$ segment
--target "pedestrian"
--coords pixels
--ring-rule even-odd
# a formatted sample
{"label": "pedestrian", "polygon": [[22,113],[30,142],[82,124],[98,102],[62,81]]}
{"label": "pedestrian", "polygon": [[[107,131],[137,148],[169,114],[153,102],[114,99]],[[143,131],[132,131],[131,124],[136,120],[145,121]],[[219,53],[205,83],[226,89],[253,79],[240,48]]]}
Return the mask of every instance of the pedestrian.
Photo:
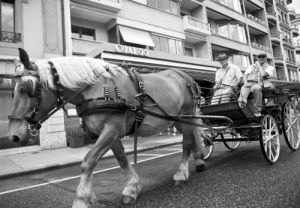
{"label": "pedestrian", "polygon": [[230,98],[232,94],[234,94],[238,87],[241,83],[242,81],[243,75],[239,67],[233,64],[228,62],[228,55],[225,53],[220,53],[217,58],[216,60],[221,64],[221,68],[217,70],[215,77],[215,84],[213,88],[214,92],[213,98],[212,99],[211,104],[225,103],[230,101]]}
{"label": "pedestrian", "polygon": [[259,61],[255,61],[255,63],[247,68],[245,73],[244,76],[244,83],[241,89],[240,95],[238,101],[239,99],[239,104],[242,108],[246,106],[249,94],[252,92],[254,96],[252,105],[255,116],[259,116],[261,115],[262,103],[262,89],[265,88],[271,89],[275,87],[274,86],[270,81],[271,78],[275,78],[275,68],[267,63],[267,54],[265,53],[261,53],[257,56]]}

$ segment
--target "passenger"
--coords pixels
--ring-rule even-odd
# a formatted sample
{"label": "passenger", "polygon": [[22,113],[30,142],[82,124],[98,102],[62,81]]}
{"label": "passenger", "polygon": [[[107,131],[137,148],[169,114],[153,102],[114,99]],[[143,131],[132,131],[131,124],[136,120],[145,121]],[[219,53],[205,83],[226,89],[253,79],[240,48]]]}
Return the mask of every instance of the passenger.
{"label": "passenger", "polygon": [[267,54],[266,53],[262,53],[258,54],[258,59],[259,60],[254,62],[256,63],[248,67],[244,75],[244,83],[241,89],[240,95],[239,98],[239,103],[240,107],[245,107],[246,105],[249,94],[252,92],[254,96],[253,103],[253,112],[255,116],[259,116],[261,115],[262,103],[262,88],[265,88],[274,89],[274,85],[270,82],[270,79],[275,77],[275,69],[274,67],[269,65],[267,61]]}
{"label": "passenger", "polygon": [[221,67],[216,73],[215,79],[214,94],[212,99],[211,104],[225,103],[230,101],[230,97],[242,82],[243,75],[239,67],[233,64],[229,63],[228,62],[228,57],[226,53],[220,53],[218,57],[217,56],[217,61],[219,61],[221,65]]}

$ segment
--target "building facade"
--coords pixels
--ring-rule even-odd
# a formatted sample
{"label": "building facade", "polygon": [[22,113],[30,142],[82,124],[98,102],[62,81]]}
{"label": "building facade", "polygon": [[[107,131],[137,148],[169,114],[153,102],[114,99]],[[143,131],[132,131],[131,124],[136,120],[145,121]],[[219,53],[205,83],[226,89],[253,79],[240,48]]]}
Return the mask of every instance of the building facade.
{"label": "building facade", "polygon": [[[18,58],[18,46],[26,49],[33,60],[58,56],[90,56],[100,58],[115,63],[136,66],[144,73],[161,70],[172,67],[184,70],[202,85],[212,85],[215,72],[220,65],[214,61],[219,52],[227,52],[230,56],[230,61],[237,65],[243,70],[253,63],[258,53],[263,52],[267,54],[269,62],[276,67],[277,77],[282,80],[299,81],[295,55],[297,50],[291,40],[299,34],[291,27],[291,23],[296,17],[292,9],[287,9],[292,0],[127,0],[0,0],[1,6],[0,73],[14,73],[14,58]],[[41,132],[39,145],[48,148],[67,146],[65,128],[70,120],[64,119],[63,112],[59,113],[44,124]],[[12,83],[8,81],[0,87],[1,104],[0,115],[0,139],[7,135],[7,116],[10,112]]]}
{"label": "building facade", "polygon": [[[18,48],[20,47],[25,48],[32,60],[61,56],[65,54],[63,50],[64,46],[64,23],[62,22],[63,12],[63,1],[59,0],[0,0],[1,7],[0,12],[0,74],[10,74],[15,72],[15,66],[14,59],[19,59]],[[66,146],[65,132],[64,127],[64,117],[62,112],[59,112],[43,124],[38,141],[34,138],[33,142],[34,146],[16,150],[10,150],[13,152],[20,152],[29,150],[48,149],[62,147]],[[0,87],[0,149],[7,147],[8,123],[7,116],[11,113],[13,80],[2,80]],[[0,154],[5,154],[6,150],[2,150]]]}

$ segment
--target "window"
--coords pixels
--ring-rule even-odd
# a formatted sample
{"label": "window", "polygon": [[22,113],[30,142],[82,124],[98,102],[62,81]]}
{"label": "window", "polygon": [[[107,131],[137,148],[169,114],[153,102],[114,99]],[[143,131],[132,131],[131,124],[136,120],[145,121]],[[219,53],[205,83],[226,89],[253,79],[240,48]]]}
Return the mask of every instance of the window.
{"label": "window", "polygon": [[72,37],[76,38],[80,38],[90,40],[96,40],[95,31],[95,29],[87,28],[79,26],[72,25]]}
{"label": "window", "polygon": [[220,3],[240,13],[242,13],[242,8],[240,0],[220,0]]}
{"label": "window", "polygon": [[180,13],[180,10],[179,1],[177,0],[147,0],[147,5],[164,11],[177,15],[181,14]]}
{"label": "window", "polygon": [[158,51],[160,51],[170,53],[178,54],[182,55],[183,53],[183,45],[182,40],[180,40],[172,38],[164,37],[157,35],[152,34],[151,36],[155,46],[154,45],[153,50]]}
{"label": "window", "polygon": [[172,39],[168,39],[169,51],[171,53],[177,54],[176,53],[176,40]]}
{"label": "window", "polygon": [[222,36],[226,37],[230,39],[244,43],[247,43],[246,33],[245,29],[243,25],[236,24],[222,23],[223,24],[218,24],[218,34]]}
{"label": "window", "polygon": [[187,56],[193,57],[193,49],[191,48],[185,47],[185,50],[184,55]]}
{"label": "window", "polygon": [[17,42],[21,40],[20,34],[16,34],[15,31],[15,22],[14,18],[15,14],[14,7],[14,0],[0,0],[0,21],[1,19],[0,26],[0,32],[1,30],[0,37],[0,41],[7,42]]}
{"label": "window", "polygon": [[108,33],[108,39],[110,43],[118,43],[117,36],[117,29],[115,25],[113,28],[109,29],[107,33]]}

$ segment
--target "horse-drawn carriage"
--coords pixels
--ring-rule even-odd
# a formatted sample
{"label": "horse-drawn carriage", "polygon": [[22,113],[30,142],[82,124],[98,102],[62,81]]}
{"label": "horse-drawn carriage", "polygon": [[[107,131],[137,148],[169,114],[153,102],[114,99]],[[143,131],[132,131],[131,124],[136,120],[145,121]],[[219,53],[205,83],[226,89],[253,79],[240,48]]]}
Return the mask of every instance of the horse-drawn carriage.
{"label": "horse-drawn carriage", "polygon": [[[280,135],[283,135],[289,148],[294,151],[298,149],[300,145],[300,110],[297,105],[298,92],[300,91],[300,83],[296,82],[291,82],[274,80],[271,82],[275,85],[275,89],[263,89],[263,101],[262,116],[255,116],[252,110],[251,104],[247,104],[244,108],[240,106],[237,100],[237,95],[231,95],[227,102],[212,104],[211,103],[212,96],[205,97],[205,103],[201,106],[201,110],[204,115],[212,115],[225,116],[231,119],[233,122],[232,126],[224,131],[216,132],[208,130],[210,138],[213,142],[223,142],[226,147],[230,150],[234,150],[238,148],[241,141],[259,141],[264,156],[270,163],[274,163],[278,160],[280,152]],[[213,150],[213,145],[211,143],[206,145],[206,152],[205,159],[209,158]],[[208,119],[208,123],[219,126],[223,124]],[[249,99],[253,99],[250,94]],[[215,97],[212,99],[219,99]]]}
{"label": "horse-drawn carriage", "polygon": [[[182,157],[179,167],[173,178],[176,182],[187,181],[189,177],[189,165],[190,157],[193,156],[196,170],[204,170],[203,154],[204,149],[202,137],[206,137],[202,127],[218,133],[214,135],[216,142],[219,136],[229,148],[234,149],[238,146],[230,146],[228,142],[260,140],[262,149],[268,161],[273,163],[278,160],[280,148],[279,139],[279,134],[283,133],[291,149],[296,151],[299,147],[299,128],[298,111],[295,105],[290,101],[290,97],[296,95],[293,91],[299,90],[300,84],[278,82],[276,90],[264,93],[264,108],[262,117],[256,117],[248,107],[240,109],[235,97],[232,102],[214,105],[204,105],[200,108],[204,115],[196,115],[196,109],[200,96],[200,89],[193,79],[185,73],[178,69],[168,70],[150,74],[140,74],[127,68],[108,63],[102,60],[85,57],[64,57],[30,62],[27,52],[19,48],[21,63],[17,65],[16,75],[2,75],[3,78],[16,78],[16,85],[14,91],[14,100],[12,108],[12,113],[9,117],[9,136],[12,141],[21,142],[27,139],[29,134],[34,134],[40,128],[42,123],[67,103],[75,104],[78,115],[82,117],[89,131],[99,136],[93,147],[84,158],[81,167],[81,178],[77,189],[73,207],[90,207],[97,200],[92,188],[92,176],[93,170],[97,163],[110,148],[126,175],[126,184],[122,192],[124,205],[135,202],[142,188],[141,180],[126,156],[121,140],[123,136],[133,133],[137,136],[148,136],[156,134],[175,123],[176,128],[183,134]],[[199,119],[211,120],[211,125],[205,125]],[[232,139],[223,136],[228,132],[232,135]]]}

